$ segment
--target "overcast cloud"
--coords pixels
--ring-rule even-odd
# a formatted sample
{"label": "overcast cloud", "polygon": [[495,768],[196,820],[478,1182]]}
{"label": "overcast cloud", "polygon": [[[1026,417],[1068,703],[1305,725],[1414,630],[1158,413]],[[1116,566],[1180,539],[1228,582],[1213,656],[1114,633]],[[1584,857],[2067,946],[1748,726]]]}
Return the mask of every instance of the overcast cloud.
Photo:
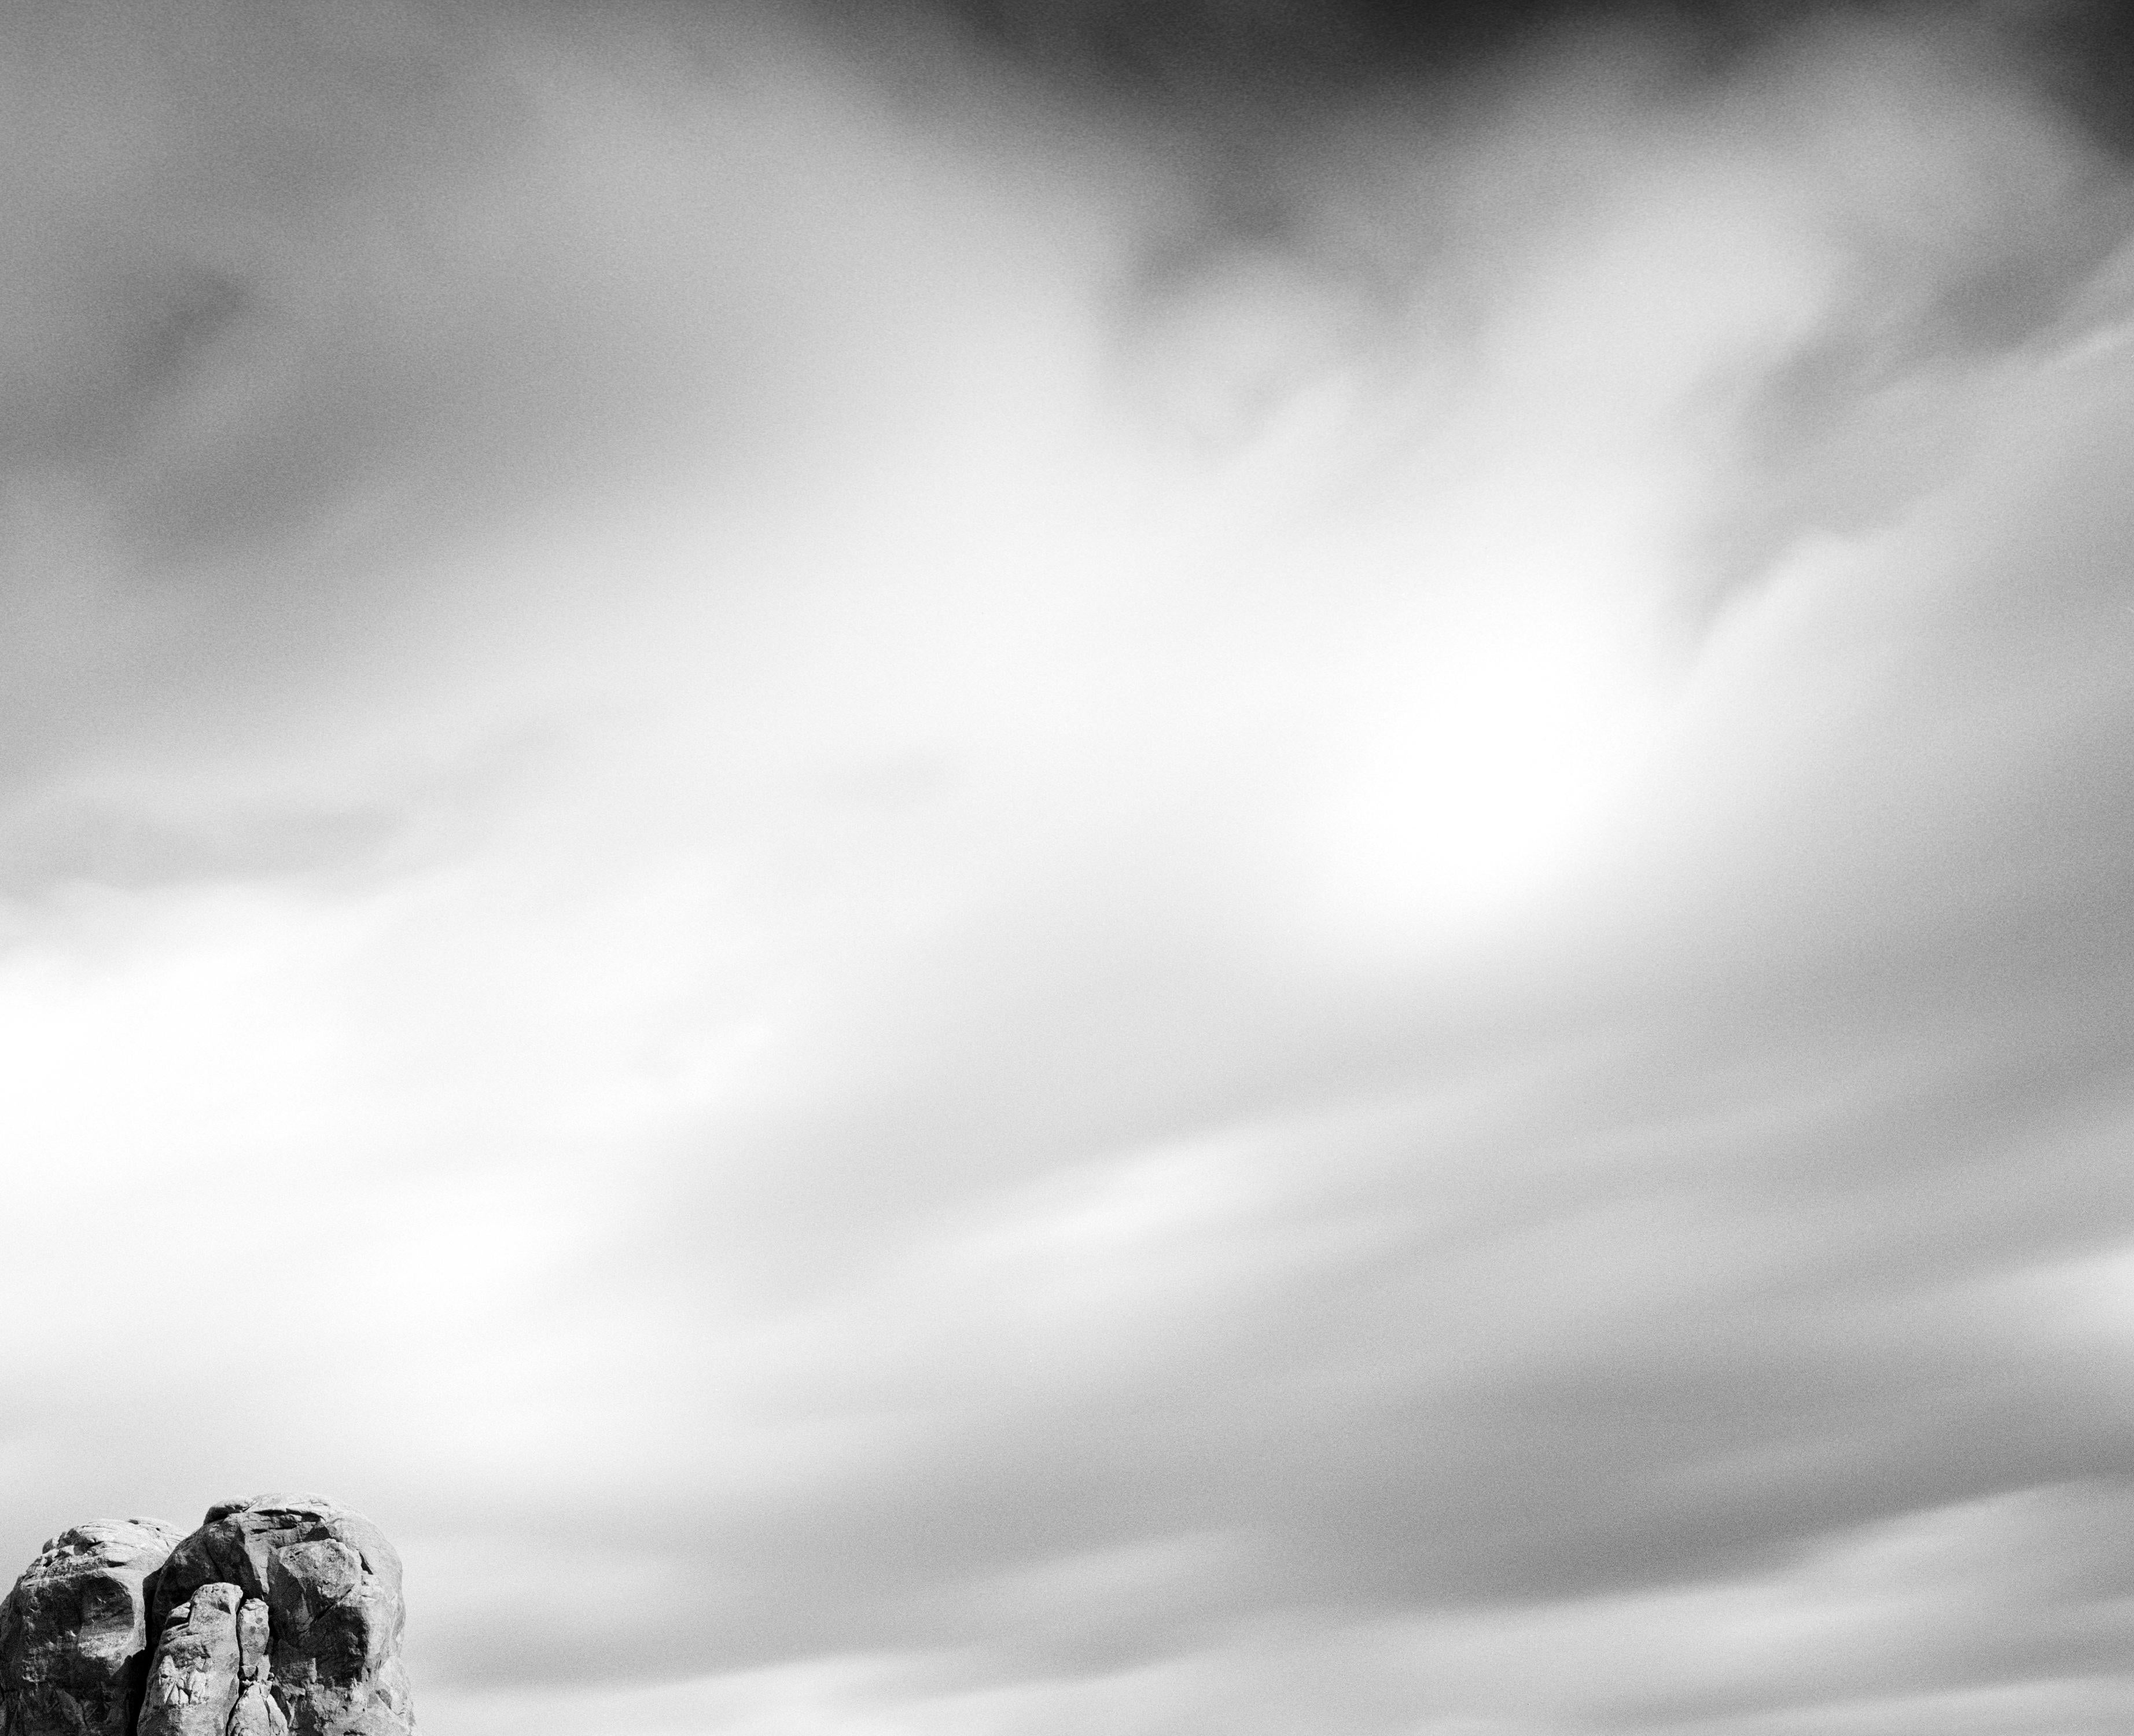
{"label": "overcast cloud", "polygon": [[1374,35],[1393,14],[1357,5],[1292,39],[1277,8],[1154,7],[1135,34],[1097,7],[772,9],[113,2],[10,10],[0,77],[0,1560],[77,1521],[316,1487],[371,1514],[405,1554],[417,1704],[432,1736],[755,1735],[2101,1736],[2134,1725],[2134,176],[2065,57],[2080,8],[1811,9],[1721,37],[1588,13],[1569,32]]}

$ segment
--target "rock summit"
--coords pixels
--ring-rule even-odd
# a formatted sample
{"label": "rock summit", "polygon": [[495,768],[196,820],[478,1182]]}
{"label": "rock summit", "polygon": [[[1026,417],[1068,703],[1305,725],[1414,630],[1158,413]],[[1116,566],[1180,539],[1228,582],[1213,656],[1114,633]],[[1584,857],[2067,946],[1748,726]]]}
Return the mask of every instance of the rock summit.
{"label": "rock summit", "polygon": [[215,1506],[190,1536],[152,1519],[83,1525],[49,1541],[0,1606],[0,1736],[413,1736],[413,1713],[402,1653],[401,1564],[389,1541],[365,1518],[318,1496],[276,1494]]}

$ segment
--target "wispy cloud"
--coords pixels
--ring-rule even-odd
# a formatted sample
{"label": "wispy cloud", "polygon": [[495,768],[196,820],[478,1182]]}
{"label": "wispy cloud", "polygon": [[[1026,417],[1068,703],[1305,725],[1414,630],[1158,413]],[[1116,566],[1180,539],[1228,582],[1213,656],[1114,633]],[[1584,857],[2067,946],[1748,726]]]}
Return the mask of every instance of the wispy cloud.
{"label": "wispy cloud", "polygon": [[2126,172],[1971,27],[1804,27],[1712,67],[1627,28],[1455,76],[1320,85],[1227,167],[1229,109],[1148,107],[910,33],[898,54],[838,15],[299,10],[203,5],[163,17],[85,7],[9,24],[6,364],[0,791],[2,1545],[104,1511],[191,1512],[237,1490],[316,1484],[373,1513],[404,1546],[424,1720],[442,1730],[1182,1731],[2106,1732],[2130,1711],[2124,1529],[2134,1332],[2128,1021],[2130,311]]}

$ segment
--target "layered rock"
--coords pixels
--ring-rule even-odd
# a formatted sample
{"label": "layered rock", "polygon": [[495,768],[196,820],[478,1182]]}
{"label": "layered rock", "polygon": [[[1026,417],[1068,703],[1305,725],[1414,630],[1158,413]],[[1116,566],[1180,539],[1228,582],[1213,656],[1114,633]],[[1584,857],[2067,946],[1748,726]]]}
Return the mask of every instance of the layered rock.
{"label": "layered rock", "polygon": [[181,1535],[176,1529],[152,1519],[80,1526],[49,1541],[0,1605],[0,1736],[128,1736],[142,1693],[153,1627],[152,1611],[159,1573]]}
{"label": "layered rock", "polygon": [[82,1527],[51,1543],[0,1609],[0,1736],[413,1736],[413,1716],[402,1651],[401,1564],[389,1542],[368,1521],[321,1497],[274,1495],[210,1507],[202,1527],[184,1539],[152,1521]]}

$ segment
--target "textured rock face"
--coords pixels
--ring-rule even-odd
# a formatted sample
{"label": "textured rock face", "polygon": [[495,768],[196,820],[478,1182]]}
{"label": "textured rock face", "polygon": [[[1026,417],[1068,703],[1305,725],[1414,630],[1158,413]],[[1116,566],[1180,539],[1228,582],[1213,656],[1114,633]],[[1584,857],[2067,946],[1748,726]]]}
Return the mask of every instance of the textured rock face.
{"label": "textured rock face", "polygon": [[150,1612],[158,1574],[181,1534],[153,1519],[86,1525],[50,1540],[0,1606],[0,1736],[128,1736],[141,1694],[153,1629]]}
{"label": "textured rock face", "polygon": [[277,1495],[210,1507],[205,1525],[181,1541],[173,1530],[151,1521],[80,1527],[50,1544],[0,1609],[0,1736],[413,1736],[413,1713],[402,1656],[401,1565],[390,1545],[368,1521],[319,1497]]}
{"label": "textured rock face", "polygon": [[[210,1508],[205,1524],[174,1549],[157,1584],[152,1617],[160,1639],[141,1721],[140,1736],[408,1736],[413,1729],[411,1698],[402,1657],[401,1566],[390,1545],[369,1521],[319,1497],[273,1495]],[[221,1692],[213,1668],[188,1662],[204,1600],[215,1613],[204,1619],[214,1625],[229,1608],[229,1647],[212,1656],[232,1659],[230,1695],[220,1724],[178,1722],[192,1710],[191,1700],[163,1712],[163,1683],[183,1684],[196,1670],[212,1695]],[[173,1660],[171,1675],[164,1674],[167,1649]]]}
{"label": "textured rock face", "polygon": [[239,1696],[241,1666],[238,1621],[244,1595],[234,1585],[218,1584],[201,1586],[164,1618],[138,1722],[139,1736],[224,1736]]}

